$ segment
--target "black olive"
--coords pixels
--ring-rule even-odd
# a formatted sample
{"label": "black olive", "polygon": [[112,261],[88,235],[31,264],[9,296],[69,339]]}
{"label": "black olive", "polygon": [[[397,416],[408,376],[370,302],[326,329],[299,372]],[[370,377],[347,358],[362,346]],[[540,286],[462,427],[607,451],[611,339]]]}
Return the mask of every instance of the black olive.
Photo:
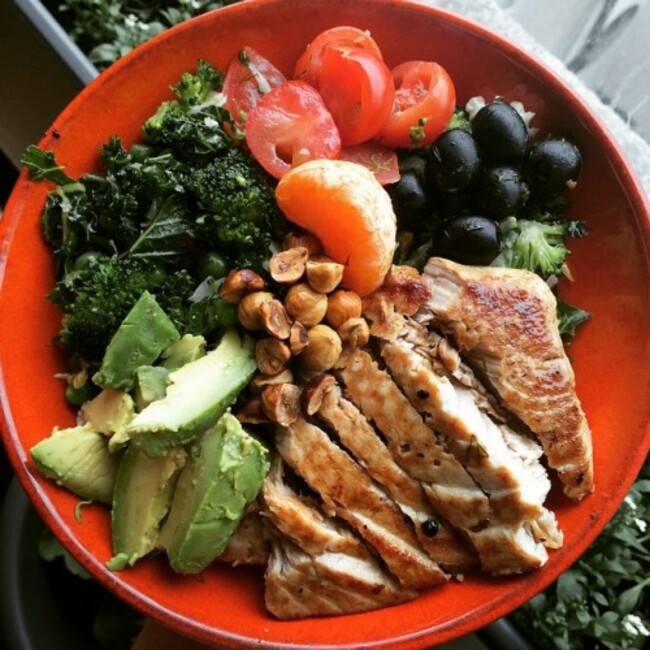
{"label": "black olive", "polygon": [[421,529],[424,535],[431,538],[436,536],[439,530],[439,523],[432,519],[429,519],[421,523]]}
{"label": "black olive", "polygon": [[429,206],[429,200],[419,176],[415,171],[405,171],[396,183],[386,186],[392,201],[394,211],[401,225],[411,224],[419,219],[427,210]]}
{"label": "black olive", "polygon": [[426,159],[418,154],[409,153],[408,154],[401,156],[398,163],[400,174],[404,174],[410,172],[412,172],[416,174],[421,182],[424,183],[425,178],[424,174]]}
{"label": "black olive", "polygon": [[474,204],[477,210],[491,218],[498,220],[515,214],[527,201],[529,193],[527,185],[518,170],[510,167],[494,167],[484,170],[477,184],[474,196]]}
{"label": "black olive", "polygon": [[469,192],[461,190],[460,191],[440,192],[436,193],[432,198],[432,202],[435,209],[440,216],[441,220],[446,220],[464,214],[468,214],[472,212],[471,196]]}
{"label": "black olive", "polygon": [[478,171],[480,163],[476,142],[470,133],[461,129],[452,129],[442,134],[435,142],[432,147],[426,165],[426,181],[434,185],[442,191],[453,191],[466,188],[472,183]]}
{"label": "black olive", "polygon": [[460,263],[479,265],[487,265],[496,257],[499,251],[499,238],[497,225],[495,221],[481,216],[461,216],[444,223],[438,231],[437,248],[442,255]]}
{"label": "black olive", "polygon": [[482,158],[491,165],[514,164],[523,159],[528,143],[528,129],[521,115],[510,105],[501,101],[496,101],[481,108],[472,121],[472,132],[477,144]]}
{"label": "black olive", "polygon": [[553,195],[558,195],[578,180],[582,169],[582,155],[575,144],[565,139],[548,139],[534,145],[529,151],[525,165],[525,175],[533,191]]}

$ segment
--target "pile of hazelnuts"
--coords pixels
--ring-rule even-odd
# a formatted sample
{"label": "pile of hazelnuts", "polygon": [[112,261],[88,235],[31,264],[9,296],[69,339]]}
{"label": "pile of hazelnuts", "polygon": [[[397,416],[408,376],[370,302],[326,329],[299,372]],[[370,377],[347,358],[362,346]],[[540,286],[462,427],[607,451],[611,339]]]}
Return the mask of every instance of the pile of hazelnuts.
{"label": "pile of hazelnuts", "polygon": [[286,427],[298,418],[303,397],[303,385],[336,366],[344,350],[363,346],[368,342],[370,335],[368,323],[362,316],[362,301],[359,294],[341,287],[345,267],[323,254],[320,242],[311,233],[288,234],[280,251],[272,255],[269,262],[269,273],[275,286],[270,287],[261,275],[249,269],[232,270],[226,277],[220,289],[220,297],[226,302],[237,305],[238,323],[255,336],[255,355],[258,372],[249,385],[253,396],[235,414],[243,423],[258,424],[273,421]]}

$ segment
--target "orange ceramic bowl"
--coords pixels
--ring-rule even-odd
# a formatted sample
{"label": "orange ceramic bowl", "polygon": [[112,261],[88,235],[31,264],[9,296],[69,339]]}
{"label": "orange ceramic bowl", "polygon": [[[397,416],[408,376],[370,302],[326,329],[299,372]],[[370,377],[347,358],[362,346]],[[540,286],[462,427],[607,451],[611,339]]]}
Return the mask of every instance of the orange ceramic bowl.
{"label": "orange ceramic bowl", "polygon": [[250,44],[288,73],[307,42],[326,27],[348,24],[371,30],[390,66],[409,59],[437,60],[452,74],[460,102],[478,94],[518,99],[537,114],[537,125],[547,132],[572,136],[584,152],[585,170],[579,186],[571,195],[571,214],[589,222],[592,235],[573,242],[570,262],[575,281],[561,286],[561,296],[593,313],[569,350],[577,377],[577,389],[594,432],[596,492],[579,503],[570,503],[556,488],[549,499],[566,537],[563,549],[551,553],[547,565],[538,571],[518,578],[494,579],[474,575],[425,592],[415,601],[377,612],[349,616],[280,622],[264,611],[262,570],[213,565],[201,578],[174,575],[163,557],[145,559],[130,570],[111,574],[103,565],[111,555],[109,510],[99,505],[84,508],[81,522],[75,519],[76,497],[37,475],[27,451],[56,425],[72,425],[75,416],[63,400],[61,383],[53,377],[64,365],[51,340],[58,330],[60,314],[44,297],[54,282],[51,256],[40,235],[39,219],[47,188],[20,177],[6,209],[2,225],[0,316],[1,397],[5,416],[4,441],[19,478],[41,516],[82,565],[107,588],[144,613],[186,635],[223,647],[424,648],[458,637],[509,613],[551,583],[579,557],[615,512],[641,467],[650,443],[650,383],[649,206],[615,142],[580,99],[551,72],[514,45],[458,17],[402,0],[270,0],[237,4],[190,21],[159,36],[113,66],[85,89],[64,111],[39,143],[54,152],[72,176],[98,168],[98,149],[110,134],[119,134],[128,144],[140,138],[140,125],[170,93],[169,88],[185,71],[193,70],[199,56],[224,68],[237,49]]}

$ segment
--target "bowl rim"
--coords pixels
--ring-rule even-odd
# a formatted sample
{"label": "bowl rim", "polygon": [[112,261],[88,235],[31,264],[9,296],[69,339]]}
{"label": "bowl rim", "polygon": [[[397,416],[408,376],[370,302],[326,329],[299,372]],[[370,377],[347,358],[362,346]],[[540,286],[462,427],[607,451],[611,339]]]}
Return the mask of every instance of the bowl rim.
{"label": "bowl rim", "polygon": [[[182,633],[205,642],[224,643],[229,647],[296,648],[295,644],[254,639],[246,634],[225,632],[170,610],[107,572],[103,564],[83,547],[71,533],[26,465],[27,451],[22,448],[6,393],[3,369],[0,362],[0,432],[7,454],[20,482],[38,512],[58,538],[87,570],[115,593],[145,614],[167,625],[172,624]],[[646,267],[650,268],[650,203],[629,161],[614,136],[581,96],[551,68],[523,47],[475,21],[448,10],[413,0],[361,0],[372,5],[414,10],[442,20],[454,28],[466,32],[494,45],[509,54],[528,71],[539,76],[545,84],[562,94],[575,112],[577,120],[586,125],[603,147],[604,153],[637,218],[635,225],[644,244],[643,251]],[[179,33],[193,29],[195,25],[221,19],[223,15],[231,16],[255,11],[258,5],[295,5],[294,0],[243,0],[238,3],[222,7],[179,24],[154,37],[123,57],[90,82],[58,115],[38,143],[42,148],[51,143],[51,134],[59,125],[68,121],[97,86],[119,74],[142,55]],[[445,642],[476,630],[480,625],[474,621],[474,616],[465,615],[450,623],[399,635],[389,639],[344,645],[310,644],[310,648],[343,648],[413,647],[414,642]],[[650,418],[644,428],[644,437],[635,458],[636,463],[624,480],[617,484],[599,518],[570,549],[568,566],[572,565],[599,534],[614,514],[633,483],[650,448]],[[0,293],[3,287],[5,264],[12,236],[21,215],[21,203],[29,189],[27,170],[22,168],[0,222]],[[556,580],[558,576],[547,571],[538,577],[534,587],[530,586],[483,610],[482,624],[501,618],[518,606]],[[329,4],[345,4],[346,0],[329,0]],[[313,4],[321,0],[307,0]]]}

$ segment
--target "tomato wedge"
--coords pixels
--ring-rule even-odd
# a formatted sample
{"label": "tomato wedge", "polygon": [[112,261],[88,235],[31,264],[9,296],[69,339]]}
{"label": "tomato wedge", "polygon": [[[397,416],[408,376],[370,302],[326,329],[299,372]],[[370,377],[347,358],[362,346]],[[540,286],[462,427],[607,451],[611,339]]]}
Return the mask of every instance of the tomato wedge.
{"label": "tomato wedge", "polygon": [[290,80],[274,88],[260,98],[256,105],[249,112],[246,127],[246,141],[253,156],[273,177],[280,178],[290,169],[308,160],[325,158],[330,159],[338,159],[341,148],[341,141],[338,129],[319,94],[313,87],[302,81]]}
{"label": "tomato wedge", "polygon": [[392,149],[371,141],[341,148],[340,159],[349,161],[362,165],[371,171],[382,185],[398,182],[400,177],[397,153]]}
{"label": "tomato wedge", "polygon": [[442,66],[435,62],[417,61],[407,61],[395,67],[392,72],[396,89],[392,113],[377,139],[383,144],[390,147],[407,148],[422,147],[432,142],[443,132],[453,113],[456,100],[455,88],[450,76]]}
{"label": "tomato wedge", "polygon": [[379,59],[383,58],[379,47],[368,32],[352,26],[338,26],[323,31],[309,44],[296,63],[294,71],[294,77],[316,86],[321,69],[323,52],[327,46],[337,46],[351,48],[360,48],[372,54]]}
{"label": "tomato wedge", "polygon": [[382,60],[362,49],[339,46],[328,46],[323,49],[320,73],[314,87],[318,90],[340,131],[342,143],[346,145],[358,144],[376,136],[391,114],[394,92],[394,83],[390,70]]}
{"label": "tomato wedge", "polygon": [[287,80],[283,73],[265,58],[251,47],[246,46],[232,59],[228,67],[224,81],[223,92],[226,96],[225,107],[229,112],[238,128],[243,129],[245,125],[247,115],[263,95]]}

